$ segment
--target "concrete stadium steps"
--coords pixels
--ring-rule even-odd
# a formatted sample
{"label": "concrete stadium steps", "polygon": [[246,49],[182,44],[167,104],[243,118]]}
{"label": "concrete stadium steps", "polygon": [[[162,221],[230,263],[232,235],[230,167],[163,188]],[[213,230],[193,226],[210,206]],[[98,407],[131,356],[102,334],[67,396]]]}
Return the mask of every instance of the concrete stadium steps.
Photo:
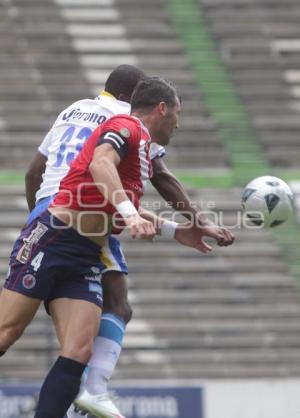
{"label": "concrete stadium steps", "polygon": [[[299,137],[299,98],[296,92],[299,83],[291,80],[288,76],[290,71],[299,69],[300,51],[296,44],[300,42],[300,30],[299,26],[300,6],[296,0],[288,0],[284,3],[277,0],[246,0],[242,2],[235,0],[198,0],[204,12],[204,16],[231,79],[248,112],[266,156],[273,166],[284,168],[297,168],[300,156],[300,143],[293,140],[290,144],[290,138],[294,135]],[[274,134],[275,140],[269,140]]]}
{"label": "concrete stadium steps", "polygon": [[[32,158],[36,148],[53,122],[58,112],[70,102],[80,97],[88,96],[91,92],[89,84],[84,77],[82,69],[65,27],[65,22],[60,13],[60,9],[55,2],[46,0],[40,1],[29,0],[25,3],[21,1],[5,2],[0,3],[0,65],[0,163],[2,168],[10,168],[15,165],[20,169],[24,169]],[[30,146],[22,144],[22,135],[33,138]],[[45,56],[49,59],[45,63]],[[61,102],[57,107],[57,100]]]}
{"label": "concrete stadium steps", "polygon": [[297,377],[300,371],[298,367],[294,367],[288,368],[283,365],[280,368],[280,376],[278,373],[279,367],[275,371],[274,367],[275,361],[270,366],[247,364],[243,361],[241,365],[231,364],[226,361],[222,364],[219,363],[215,364],[213,368],[208,365],[208,362],[203,362],[200,366],[199,363],[192,364],[189,368],[184,362],[182,363],[176,362],[177,368],[175,371],[172,367],[164,362],[158,365],[154,365],[150,361],[148,365],[135,361],[133,357],[131,360],[131,369],[128,368],[125,373],[121,374],[117,372],[115,375],[117,379],[128,379],[143,380],[145,377],[149,380],[155,380],[159,375],[163,375],[165,379],[181,379],[186,377],[197,380],[202,379],[240,379],[246,376],[248,379],[255,378],[267,378],[274,379],[278,378]]}
{"label": "concrete stadium steps", "polygon": [[[167,151],[170,153],[169,164],[185,168],[190,166],[205,168],[210,167],[213,162],[216,167],[223,167],[228,165],[228,157],[220,142],[217,130],[209,116],[194,80],[193,72],[176,37],[173,29],[167,17],[167,13],[163,8],[163,2],[159,1],[149,4],[143,4],[143,12],[141,13],[139,2],[135,1],[115,2],[119,15],[119,22],[124,31],[123,38],[127,39],[127,44],[114,37],[110,48],[119,47],[119,55],[125,53],[131,53],[135,63],[143,67],[148,74],[167,76],[178,85],[184,104],[182,120],[180,124],[181,128],[173,141],[173,146]],[[77,34],[75,40],[76,47],[81,53],[81,61],[85,63],[86,73],[91,83],[97,88],[98,84],[99,74],[103,74],[107,64],[96,58],[105,46],[100,43],[93,29],[95,25],[92,21],[90,34],[82,29]],[[69,23],[84,28],[83,22],[79,22],[79,11],[86,7],[86,3],[78,1],[77,10]],[[184,141],[187,135],[190,139],[187,146],[192,147],[191,151],[182,149],[186,147]],[[197,129],[198,135],[192,137],[189,133],[194,133]],[[189,115],[189,121],[185,123],[185,115]],[[201,154],[200,150],[205,147],[206,151]],[[209,142],[209,138],[213,138],[213,142]],[[146,14],[144,8],[148,9]],[[153,25],[157,30],[153,30]]]}
{"label": "concrete stadium steps", "polygon": [[[131,302],[134,309],[134,319],[128,327],[128,332],[125,342],[126,350],[116,374],[117,378],[145,377],[150,379],[159,376],[166,378],[207,378],[283,377],[299,375],[300,369],[297,358],[297,349],[300,343],[298,335],[300,312],[300,295],[294,278],[289,275],[287,266],[280,256],[280,250],[268,231],[254,231],[236,229],[236,246],[227,249],[216,248],[213,254],[207,256],[158,238],[156,242],[139,244],[124,238],[124,249],[130,269],[129,281]],[[192,195],[194,201],[215,202],[215,211],[224,211],[224,219],[229,225],[239,207],[240,190],[236,189],[229,192],[204,191]],[[155,198],[151,193],[148,197],[148,202]]]}
{"label": "concrete stadium steps", "polygon": [[[277,244],[272,239],[268,230],[252,231],[237,228],[235,232],[237,237],[236,244],[230,248],[215,248],[213,253],[206,256],[161,238],[152,243],[133,241],[125,234],[122,239],[130,271],[128,279],[130,300],[134,310],[134,317],[128,328],[125,340],[125,348],[115,375],[116,379],[188,378],[253,377],[285,377],[298,376],[300,372],[299,354],[300,344],[299,329],[300,325],[300,296],[294,278],[290,276]],[[1,366],[1,377],[38,379],[42,378],[57,352],[58,345],[48,318],[42,306],[37,317],[23,336],[3,360]],[[26,207],[22,186],[2,187],[0,189],[0,244],[0,270],[2,277],[6,276],[8,259],[13,242],[26,218]],[[206,202],[202,207],[213,206],[218,215],[224,211],[224,222],[228,225],[234,225],[239,209],[240,190],[220,191],[206,189],[200,192],[190,190],[190,196],[194,202]],[[145,208],[157,207],[155,193],[151,188],[144,200]]]}
{"label": "concrete stadium steps", "polygon": [[178,85],[183,101],[183,113],[181,126],[174,140],[174,145],[170,150],[169,164],[183,168],[207,169],[211,167],[224,168],[229,166],[229,158],[219,138],[218,128],[212,120],[205,106],[193,75],[193,71],[176,36],[163,1],[159,0],[149,3],[144,2],[142,9],[138,0],[117,1],[107,0],[88,1],[82,0],[27,0],[26,5],[20,0],[1,4],[0,30],[2,35],[0,42],[0,132],[0,163],[3,168],[8,168],[13,164],[18,164],[19,169],[24,169],[59,111],[76,99],[97,94],[103,87],[105,79],[114,66],[123,63],[140,65],[147,73],[168,77]]}
{"label": "concrete stadium steps", "polygon": [[[217,168],[225,167],[229,165],[228,155],[221,142],[218,132],[218,128],[206,109],[194,76],[193,70],[186,57],[181,43],[177,40],[176,35],[163,1],[159,0],[150,3],[144,2],[141,9],[139,0],[130,0],[124,1],[120,0],[116,3],[126,30],[126,34],[139,63],[150,74],[168,78],[175,83],[183,100],[181,117],[179,129],[172,141],[172,146],[168,148],[168,163],[173,167],[204,169],[213,166]],[[191,137],[191,132],[198,132]],[[184,141],[189,138],[188,144]],[[153,56],[149,55],[150,50]],[[143,48],[138,47],[142,44]],[[212,137],[213,141],[209,141]]]}
{"label": "concrete stadium steps", "polygon": [[226,319],[234,321],[238,318],[248,319],[254,321],[261,321],[262,319],[279,321],[285,319],[288,323],[292,321],[297,322],[299,318],[300,312],[299,303],[283,303],[274,305],[272,302],[265,302],[262,304],[257,304],[254,306],[251,304],[229,304],[211,303],[191,304],[188,308],[180,304],[175,306],[169,305],[152,303],[144,306],[136,306],[135,311],[136,316],[141,320],[154,321],[158,320],[162,318],[169,319],[174,319],[174,317],[183,317],[197,323],[199,319],[208,320],[221,320]]}
{"label": "concrete stadium steps", "polygon": [[[129,278],[130,296],[135,313],[125,341],[125,347],[115,378],[150,378],[261,377],[299,376],[299,337],[300,302],[297,287],[280,255],[280,250],[267,231],[236,230],[237,244],[229,249],[218,249],[211,255],[203,256],[160,238],[153,244],[133,242],[123,238],[131,273]],[[26,0],[15,0],[13,9],[0,4],[0,28],[2,36],[0,43],[0,144],[0,166],[25,167],[39,142],[59,110],[73,100],[96,92],[113,66],[126,62],[142,66],[147,72],[174,78],[184,99],[181,128],[173,140],[175,151],[169,150],[169,163],[191,168],[210,167],[223,168],[228,166],[228,159],[218,135],[218,127],[210,118],[183,50],[175,35],[167,13],[161,0],[143,4],[137,0],[120,0],[114,3],[108,0]],[[289,116],[286,106],[298,99],[286,93],[284,82],[277,87],[280,80],[279,72],[300,64],[300,56],[289,54],[270,61],[267,39],[256,35],[252,45],[230,48],[232,37],[243,40],[250,24],[238,26],[238,36],[229,31],[239,20],[231,20],[231,15],[245,19],[245,15],[231,10],[222,15],[215,13],[209,24],[222,28],[216,39],[227,33],[224,60],[228,60],[228,44],[230,52],[228,66],[253,117],[278,115]],[[37,318],[24,336],[1,361],[0,377],[36,379],[42,378],[56,354],[57,344],[49,324],[49,319],[42,308]],[[0,270],[3,278],[7,271],[7,259],[14,240],[26,218],[23,187],[0,188]],[[215,210],[224,210],[226,223],[233,224],[239,207],[240,190],[221,192],[205,190],[200,194],[192,193],[193,200],[215,201],[218,194]],[[290,143],[297,146],[297,123],[292,130],[290,123],[281,130],[270,120],[262,126],[261,120],[257,120],[262,144],[271,148],[272,136],[279,145],[282,138],[289,138]],[[240,8],[258,5],[257,0],[205,0],[207,19],[215,6],[215,12],[233,3]],[[290,12],[287,7],[285,12],[272,14],[272,34],[277,23]],[[289,36],[297,37],[296,18],[287,20],[294,27]],[[264,0],[265,5],[279,8],[280,0]],[[250,72],[256,69],[261,72],[264,82],[270,77],[270,83],[263,82]],[[254,13],[248,15],[246,10],[246,18],[258,25],[260,21]],[[46,48],[36,41],[38,36]],[[261,103],[271,103],[265,109]],[[183,142],[190,147],[184,151]],[[101,27],[108,31],[100,33]],[[288,155],[281,164],[286,164]]]}

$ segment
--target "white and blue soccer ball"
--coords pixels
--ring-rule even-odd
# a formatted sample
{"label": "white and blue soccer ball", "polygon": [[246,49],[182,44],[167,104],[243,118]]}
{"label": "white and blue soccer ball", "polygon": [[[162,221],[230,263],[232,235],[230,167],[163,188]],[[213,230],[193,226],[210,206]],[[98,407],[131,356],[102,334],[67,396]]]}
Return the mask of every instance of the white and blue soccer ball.
{"label": "white and blue soccer ball", "polygon": [[285,222],[293,212],[293,194],[289,186],[284,181],[279,178],[271,176],[262,176],[254,179],[244,188],[242,196],[242,207],[248,219],[255,225],[265,227],[275,227]]}

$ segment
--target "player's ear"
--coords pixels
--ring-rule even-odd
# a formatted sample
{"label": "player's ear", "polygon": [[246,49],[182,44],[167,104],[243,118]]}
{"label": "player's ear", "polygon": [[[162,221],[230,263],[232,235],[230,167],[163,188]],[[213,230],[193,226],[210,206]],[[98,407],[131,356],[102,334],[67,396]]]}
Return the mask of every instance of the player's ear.
{"label": "player's ear", "polygon": [[160,102],[157,106],[159,112],[162,116],[166,116],[167,112],[168,108],[167,110],[167,104],[164,102]]}

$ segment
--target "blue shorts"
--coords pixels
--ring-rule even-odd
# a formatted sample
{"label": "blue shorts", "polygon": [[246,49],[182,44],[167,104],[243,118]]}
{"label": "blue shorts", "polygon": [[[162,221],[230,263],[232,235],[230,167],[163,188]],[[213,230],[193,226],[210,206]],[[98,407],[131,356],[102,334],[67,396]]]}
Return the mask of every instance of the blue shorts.
{"label": "blue shorts", "polygon": [[[128,268],[125,257],[122,250],[120,242],[116,237],[110,234],[108,241],[103,247],[100,255],[100,259],[101,263],[105,265],[105,267],[102,273],[105,273],[111,271],[117,271],[124,274],[128,275]],[[35,207],[30,214],[26,223],[29,224],[48,208],[52,202],[55,196],[51,196],[40,199]]]}
{"label": "blue shorts", "polygon": [[10,259],[9,270],[3,287],[30,297],[43,300],[47,309],[49,302],[54,299],[61,298],[79,299],[88,301],[102,307],[103,301],[101,279],[102,272],[105,267],[99,258],[101,247],[87,238],[82,236],[72,228],[60,229],[66,225],[55,217],[55,224],[59,228],[52,226],[50,212],[46,211],[23,229],[13,248]]}

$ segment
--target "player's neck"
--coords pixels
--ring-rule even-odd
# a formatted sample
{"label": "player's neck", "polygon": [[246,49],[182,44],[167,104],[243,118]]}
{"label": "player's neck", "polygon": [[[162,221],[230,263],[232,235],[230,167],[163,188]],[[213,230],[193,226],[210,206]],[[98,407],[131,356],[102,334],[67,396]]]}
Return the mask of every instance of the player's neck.
{"label": "player's neck", "polygon": [[131,114],[131,115],[139,119],[145,127],[149,130],[151,136],[151,132],[153,125],[153,115],[150,113],[145,113],[141,111],[136,111]]}

